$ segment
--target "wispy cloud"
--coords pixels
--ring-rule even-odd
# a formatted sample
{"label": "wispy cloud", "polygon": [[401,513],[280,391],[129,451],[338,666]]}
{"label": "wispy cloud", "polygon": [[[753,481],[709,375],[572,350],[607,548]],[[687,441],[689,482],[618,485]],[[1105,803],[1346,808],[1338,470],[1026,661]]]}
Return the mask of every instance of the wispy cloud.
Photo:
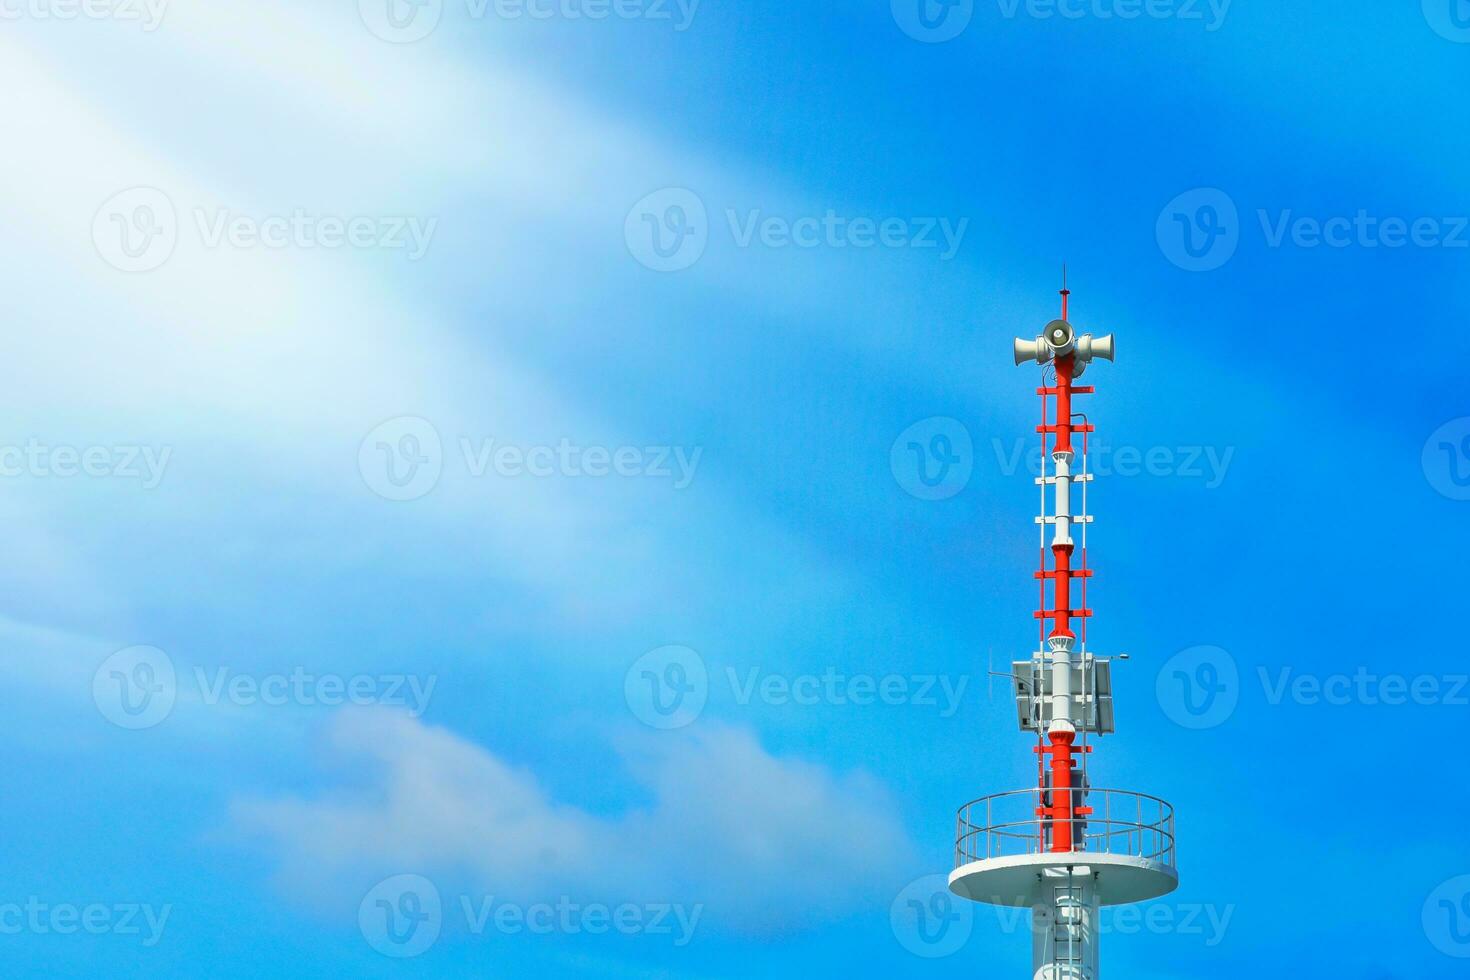
{"label": "wispy cloud", "polygon": [[367,777],[316,799],[241,799],[233,807],[234,828],[265,841],[281,857],[280,883],[291,892],[318,891],[324,878],[358,881],[364,873],[469,873],[482,888],[531,899],[568,893],[600,900],[647,898],[705,904],[709,920],[746,933],[799,928],[880,901],[912,863],[913,850],[885,788],[863,773],[835,774],[821,765],[770,755],[748,731],[718,727],[650,738],[626,751],[631,771],[653,802],[612,818],[553,801],[532,772],[516,768],[486,748],[401,714],[366,710],[339,713],[330,736],[343,764]]}

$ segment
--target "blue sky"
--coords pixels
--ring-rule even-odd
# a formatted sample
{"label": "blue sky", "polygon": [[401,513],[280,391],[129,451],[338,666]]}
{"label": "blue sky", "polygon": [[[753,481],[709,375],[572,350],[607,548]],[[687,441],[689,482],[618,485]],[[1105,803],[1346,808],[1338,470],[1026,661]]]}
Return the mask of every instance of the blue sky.
{"label": "blue sky", "polygon": [[[1091,646],[1132,657],[1116,669],[1119,727],[1091,759],[1093,783],[1157,794],[1177,807],[1181,888],[1150,910],[1108,918],[1102,961],[1109,974],[1153,978],[1284,974],[1364,978],[1460,976],[1470,952],[1470,851],[1463,829],[1467,663],[1457,638],[1470,501],[1465,305],[1470,4],[1162,0],[804,3],[630,0],[257,3],[25,0],[0,22],[7,322],[0,488],[11,560],[0,566],[3,731],[13,747],[0,817],[0,973],[18,976],[651,977],[1025,975],[1029,937],[994,910],[932,904],[934,877],[950,870],[955,807],[1035,778],[1005,685],[986,674],[1034,644],[1035,491],[1027,468],[1038,371],[1011,365],[1009,343],[1053,318],[1064,261],[1079,329],[1118,335],[1118,362],[1095,366]],[[926,488],[905,447],[943,433],[957,455],[946,483]],[[905,919],[910,898],[949,918]]]}

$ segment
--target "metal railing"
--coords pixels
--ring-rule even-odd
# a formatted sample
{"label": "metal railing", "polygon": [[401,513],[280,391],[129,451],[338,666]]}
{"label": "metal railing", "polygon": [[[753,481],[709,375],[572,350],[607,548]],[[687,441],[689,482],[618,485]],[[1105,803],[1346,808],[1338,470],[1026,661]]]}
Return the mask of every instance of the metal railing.
{"label": "metal railing", "polygon": [[1078,807],[1090,808],[1092,812],[1067,820],[1042,815],[1056,790],[1032,788],[987,796],[963,805],[958,812],[956,840],[956,867],[988,859],[1052,852],[1056,840],[1071,841],[1070,851],[1132,856],[1175,866],[1174,812],[1171,804],[1154,796],[1123,790],[1074,788],[1062,791],[1072,794]]}

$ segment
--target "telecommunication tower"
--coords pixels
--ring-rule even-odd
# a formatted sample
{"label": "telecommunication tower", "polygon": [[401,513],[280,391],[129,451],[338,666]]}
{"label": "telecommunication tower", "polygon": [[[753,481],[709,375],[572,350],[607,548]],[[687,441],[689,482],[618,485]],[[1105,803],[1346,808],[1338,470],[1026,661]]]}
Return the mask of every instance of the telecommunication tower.
{"label": "telecommunication tower", "polygon": [[1040,595],[1038,647],[1028,659],[1013,661],[1011,675],[1020,730],[1036,734],[1037,786],[983,797],[959,808],[954,869],[948,886],[957,896],[986,904],[1026,908],[1032,913],[1033,980],[1098,980],[1099,909],[1154,899],[1175,890],[1177,882],[1173,807],[1161,799],[1136,792],[1093,787],[1088,760],[1093,748],[1089,737],[1115,733],[1110,659],[1096,656],[1088,647],[1087,583],[1094,573],[1088,562],[1086,535],[1093,518],[1087,509],[1088,445],[1093,426],[1072,401],[1095,390],[1075,383],[1094,360],[1114,361],[1114,336],[1077,335],[1068,318],[1069,291],[1063,279],[1060,318],[1049,323],[1038,337],[1014,340],[1015,364],[1036,363],[1042,367],[1041,459],[1040,569],[1036,573]]}

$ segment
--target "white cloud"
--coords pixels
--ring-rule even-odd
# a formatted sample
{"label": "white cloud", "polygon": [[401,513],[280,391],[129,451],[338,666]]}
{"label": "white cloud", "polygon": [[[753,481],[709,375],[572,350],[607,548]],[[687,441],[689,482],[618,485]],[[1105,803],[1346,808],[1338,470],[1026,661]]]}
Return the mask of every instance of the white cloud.
{"label": "white cloud", "polygon": [[706,921],[741,931],[766,932],[801,927],[881,900],[912,866],[913,851],[884,788],[865,774],[836,775],[818,764],[773,757],[745,730],[710,726],[647,737],[629,754],[632,771],[653,802],[618,816],[601,816],[551,800],[533,773],[511,766],[486,749],[405,715],[376,710],[343,711],[334,718],[332,740],[350,768],[367,773],[365,782],[316,799],[239,800],[233,810],[235,828],[265,840],[281,859],[281,884],[292,891],[320,890],[323,881],[405,872],[469,876],[479,888],[532,901],[567,895],[602,901],[654,900],[707,905]]}
{"label": "white cloud", "polygon": [[[622,250],[622,221],[631,202],[661,182],[689,180],[702,188],[738,184],[723,169],[492,57],[460,57],[439,46],[408,50],[376,41],[360,24],[353,4],[327,13],[279,3],[247,11],[191,3],[172,10],[154,34],[52,32],[33,24],[0,40],[0,84],[27,96],[0,104],[0,124],[11,137],[0,193],[12,219],[0,255],[13,269],[10,436],[55,444],[140,443],[172,451],[168,476],[155,494],[97,481],[5,480],[18,509],[43,515],[48,585],[75,610],[129,610],[145,594],[170,594],[225,616],[271,575],[240,575],[239,556],[301,556],[290,571],[310,575],[390,556],[396,573],[493,576],[539,597],[514,609],[514,626],[638,622],[648,610],[683,605],[707,578],[716,595],[744,585],[712,581],[738,561],[745,581],[783,583],[776,591],[846,589],[839,570],[784,530],[753,515],[712,447],[694,493],[673,495],[662,481],[469,478],[459,443],[637,445],[698,440],[697,420],[664,418],[632,412],[630,425],[608,415],[595,396],[516,353],[518,331],[546,324],[600,338],[608,324],[578,308],[559,313],[559,295],[600,297],[596,277],[638,267]],[[312,214],[408,212],[442,219],[428,258],[417,265],[337,251],[236,249],[204,244],[196,214],[273,215],[308,204]],[[356,465],[359,441],[382,421],[405,414],[431,419],[445,439],[446,473],[433,494],[406,507],[386,506],[367,489]],[[159,269],[134,275],[108,267],[92,239],[93,217],[105,200],[137,184],[164,190],[180,222],[177,248]],[[550,289],[540,263],[546,249],[586,261],[587,290]],[[345,536],[320,514],[350,515],[357,523]],[[222,66],[251,70],[248,95]],[[150,536],[152,561],[140,560],[130,542]],[[470,276],[479,313],[463,314]],[[734,526],[739,540],[720,541],[718,530]]]}

